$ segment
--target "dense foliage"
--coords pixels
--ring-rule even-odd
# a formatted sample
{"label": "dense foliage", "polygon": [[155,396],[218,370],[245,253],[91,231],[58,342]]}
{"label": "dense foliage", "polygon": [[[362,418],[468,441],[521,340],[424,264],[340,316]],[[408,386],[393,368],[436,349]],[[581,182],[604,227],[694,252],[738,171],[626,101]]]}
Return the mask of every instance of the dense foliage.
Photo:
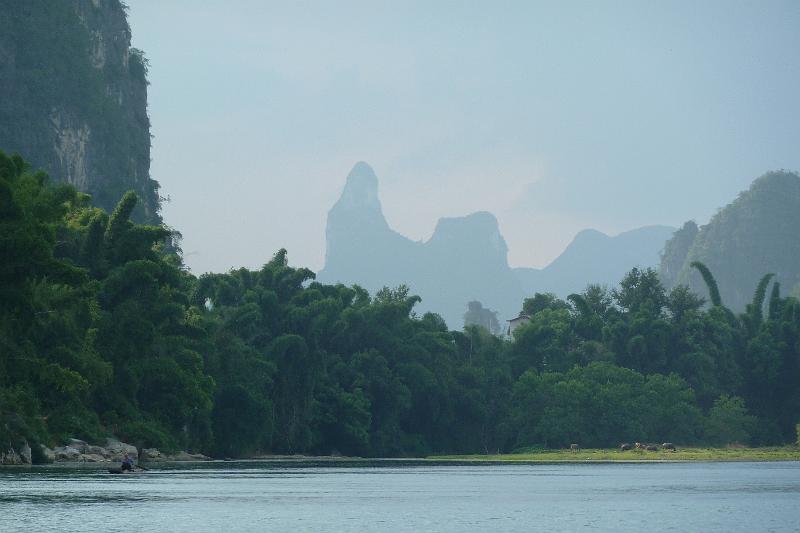
{"label": "dense foliage", "polygon": [[657,441],[761,444],[791,442],[800,416],[800,301],[782,295],[768,275],[757,288],[753,304],[738,318],[717,300],[707,309],[704,300],[681,285],[667,294],[654,271],[633,269],[611,293],[595,285],[565,301],[539,293],[522,304],[531,320],[504,340],[478,324],[450,332],[437,314],[415,315],[416,298],[403,286],[371,295],[361,288],[318,284],[310,270],[290,267],[283,249],[258,271],[244,269],[193,277],[164,243],[169,231],[129,221],[138,198],[126,193],[111,215],[92,206],[89,198],[67,185],[51,185],[44,173],[32,173],[20,157],[0,155],[0,442],[54,443],[69,436],[93,440],[112,434],[139,445],[198,450],[222,457],[269,452],[384,456],[509,451],[520,447],[608,446],[624,441]]}

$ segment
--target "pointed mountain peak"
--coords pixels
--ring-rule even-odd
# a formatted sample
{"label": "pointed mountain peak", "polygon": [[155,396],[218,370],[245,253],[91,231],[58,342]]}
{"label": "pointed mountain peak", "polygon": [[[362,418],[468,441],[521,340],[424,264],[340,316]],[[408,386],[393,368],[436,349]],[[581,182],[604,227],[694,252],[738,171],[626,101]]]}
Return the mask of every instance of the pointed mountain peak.
{"label": "pointed mountain peak", "polygon": [[378,180],[371,166],[361,160],[353,168],[347,177],[345,186],[336,207],[346,209],[367,209],[377,211],[381,211],[381,206],[378,196]]}

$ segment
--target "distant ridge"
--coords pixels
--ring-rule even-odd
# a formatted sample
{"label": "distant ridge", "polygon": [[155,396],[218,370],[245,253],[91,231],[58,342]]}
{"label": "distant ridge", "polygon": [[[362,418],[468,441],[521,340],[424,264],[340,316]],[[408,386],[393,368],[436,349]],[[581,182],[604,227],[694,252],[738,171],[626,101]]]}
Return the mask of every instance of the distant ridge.
{"label": "distant ridge", "polygon": [[652,225],[610,236],[598,231],[589,229],[581,231],[558,257],[544,269],[522,268],[514,269],[526,293],[543,292],[551,292],[563,298],[570,294],[584,290],[589,282],[614,287],[628,271],[635,267],[656,267],[659,263],[661,251],[665,243],[675,231],[673,227]]}
{"label": "distant ridge", "polygon": [[461,329],[468,302],[479,301],[485,307],[498,312],[501,322],[514,316],[520,311],[523,299],[537,292],[552,292],[562,297],[585,288],[589,283],[616,284],[633,266],[654,267],[658,265],[660,250],[675,229],[662,226],[649,226],[611,237],[594,230],[582,231],[560,256],[546,268],[541,270],[509,267],[507,259],[508,248],[493,213],[477,212],[462,217],[440,218],[429,241],[416,243],[390,228],[383,214],[378,194],[378,179],[368,163],[359,162],[351,170],[339,199],[327,214],[325,267],[318,273],[317,280],[330,283],[358,284],[373,293],[384,286],[408,285],[413,293],[422,297],[419,312],[433,311],[441,315],[452,329]]}

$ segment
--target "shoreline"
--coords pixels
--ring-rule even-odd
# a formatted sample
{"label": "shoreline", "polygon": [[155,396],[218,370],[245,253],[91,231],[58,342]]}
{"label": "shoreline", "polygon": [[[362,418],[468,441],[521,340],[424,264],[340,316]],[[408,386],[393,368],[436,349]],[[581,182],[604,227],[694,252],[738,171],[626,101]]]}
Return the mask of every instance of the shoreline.
{"label": "shoreline", "polygon": [[582,463],[590,462],[605,463],[676,462],[755,462],[800,461],[800,447],[792,446],[784,447],[734,448],[698,448],[692,447],[680,448],[676,451],[656,451],[607,449],[563,450],[544,450],[535,452],[485,455],[451,455],[431,456],[430,460],[471,462],[488,461],[502,463]]}
{"label": "shoreline", "polygon": [[[247,458],[192,460],[157,460],[142,462],[143,467],[154,470],[173,470],[182,467],[214,467],[229,464],[258,464],[269,463],[301,466],[305,464],[356,465],[360,463],[377,464],[406,464],[411,466],[440,465],[566,464],[611,464],[721,462],[800,462],[800,446],[745,448],[686,448],[675,451],[660,451],[650,452],[638,450],[621,451],[617,449],[549,450],[526,453],[479,455],[434,455],[423,457],[407,457],[377,458],[342,456],[262,455]],[[52,463],[32,465],[28,464],[12,465],[1,465],[0,469],[62,468],[69,469],[104,470],[116,463],[110,462],[57,461]]]}

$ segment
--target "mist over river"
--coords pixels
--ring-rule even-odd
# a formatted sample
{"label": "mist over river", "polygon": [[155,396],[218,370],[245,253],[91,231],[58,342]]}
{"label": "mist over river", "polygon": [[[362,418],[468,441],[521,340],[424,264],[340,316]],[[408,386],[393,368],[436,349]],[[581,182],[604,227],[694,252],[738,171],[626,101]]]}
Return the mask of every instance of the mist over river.
{"label": "mist over river", "polygon": [[46,467],[0,469],[0,531],[183,531],[187,532],[288,531],[442,531],[616,531],[797,531],[800,526],[800,462],[545,464],[445,464],[397,461],[275,462],[231,462],[174,466],[135,475],[113,475],[97,469]]}

